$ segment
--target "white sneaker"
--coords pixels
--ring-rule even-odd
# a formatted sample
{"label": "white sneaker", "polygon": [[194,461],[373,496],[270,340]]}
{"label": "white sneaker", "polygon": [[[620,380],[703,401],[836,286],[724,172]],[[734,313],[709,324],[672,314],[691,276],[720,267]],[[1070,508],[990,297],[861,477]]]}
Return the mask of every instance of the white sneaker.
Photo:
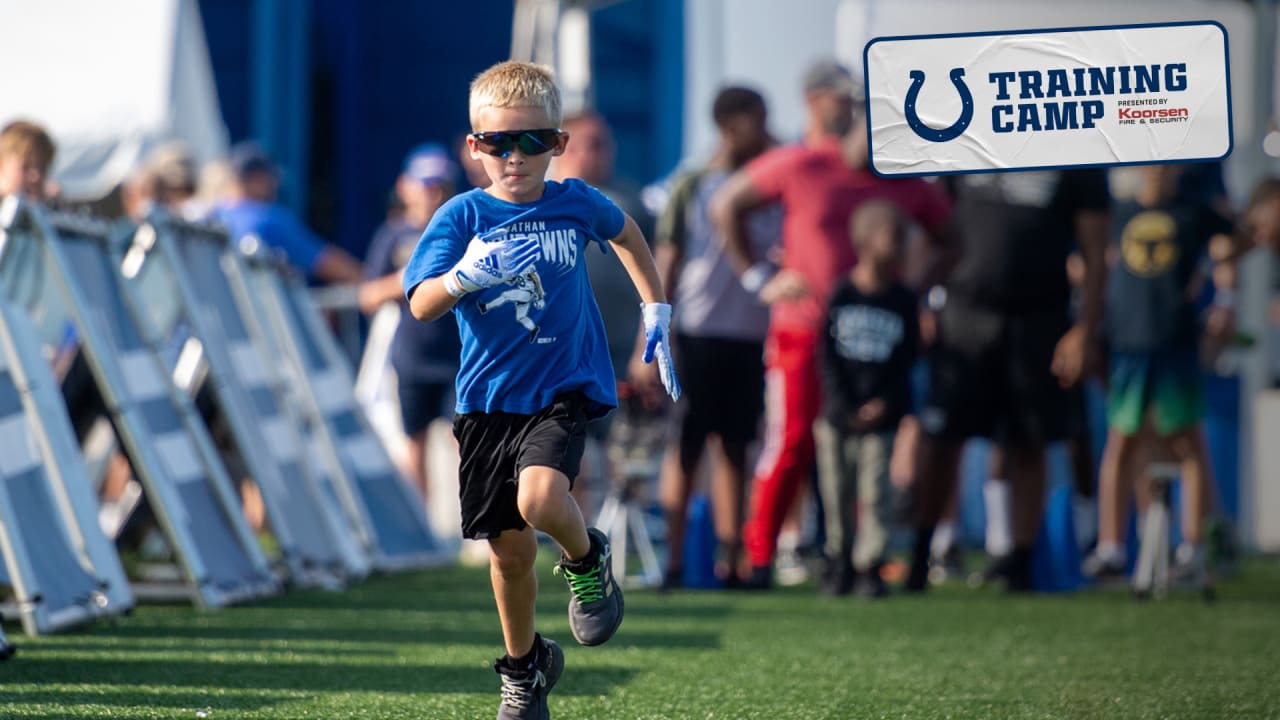
{"label": "white sneaker", "polygon": [[809,569],[800,553],[794,549],[780,549],[775,560],[775,579],[780,586],[794,586],[802,584],[809,579]]}

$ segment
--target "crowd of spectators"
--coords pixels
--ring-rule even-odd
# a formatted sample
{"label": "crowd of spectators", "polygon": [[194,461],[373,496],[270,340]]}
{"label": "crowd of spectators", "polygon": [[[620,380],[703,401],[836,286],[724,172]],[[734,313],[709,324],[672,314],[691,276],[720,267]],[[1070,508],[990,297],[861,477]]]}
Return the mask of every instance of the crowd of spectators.
{"label": "crowd of spectators", "polygon": [[[1204,525],[1221,518],[1204,428],[1202,376],[1235,341],[1236,261],[1256,247],[1280,254],[1280,178],[1264,179],[1238,212],[1230,204],[1218,164],[984,174],[938,179],[886,179],[869,170],[861,88],[846,67],[824,60],[806,71],[797,94],[808,112],[803,138],[782,144],[769,133],[766,100],[750,86],[725,87],[708,110],[720,138],[713,152],[675,173],[656,218],[641,201],[640,185],[616,175],[614,137],[604,116],[588,112],[564,119],[569,144],[550,170],[552,179],[580,178],[599,188],[637,221],[653,248],[674,312],[674,348],[685,397],[664,418],[668,440],[655,496],[665,518],[667,555],[663,588],[681,587],[690,498],[705,480],[713,511],[716,580],[726,588],[766,589],[774,585],[779,533],[796,508],[813,508],[808,528],[822,594],[883,597],[897,578],[905,591],[923,592],[956,544],[954,526],[962,451],[970,439],[985,438],[992,448],[985,498],[987,566],[981,576],[1016,590],[1033,590],[1031,566],[1046,502],[1046,448],[1064,442],[1073,463],[1076,494],[1096,500],[1098,535],[1082,569],[1094,577],[1124,576],[1130,563],[1124,530],[1135,488],[1141,506],[1147,465],[1160,459],[1179,463],[1183,488],[1178,572],[1200,585],[1212,582]],[[180,142],[153,147],[117,192],[121,213],[139,220],[157,206],[189,220],[221,222],[235,239],[250,236],[275,249],[313,282],[351,285],[364,314],[399,303],[402,319],[390,349],[407,447],[405,472],[429,498],[427,426],[451,413],[451,383],[458,370],[458,329],[450,315],[425,325],[405,314],[399,275],[435,211],[461,189],[484,186],[465,145],[424,144],[409,149],[392,189],[387,221],[372,236],[364,260],[322,238],[276,199],[283,173],[262,147],[246,141],[203,169]],[[606,324],[615,374],[627,397],[655,397],[662,391],[654,370],[638,360],[639,304],[618,263],[587,253],[588,273]],[[57,187],[49,177],[55,143],[37,124],[16,120],[0,130],[0,192],[56,203]],[[1095,468],[1084,388],[1091,383],[1106,389],[1106,444]],[[1131,197],[1112,192],[1115,172],[1136,179]],[[592,435],[596,443],[611,443],[607,422]],[[607,483],[608,466],[583,471]],[[1280,304],[1272,300],[1271,323],[1280,326]],[[814,503],[796,504],[812,488]],[[895,549],[906,559],[895,571]]]}

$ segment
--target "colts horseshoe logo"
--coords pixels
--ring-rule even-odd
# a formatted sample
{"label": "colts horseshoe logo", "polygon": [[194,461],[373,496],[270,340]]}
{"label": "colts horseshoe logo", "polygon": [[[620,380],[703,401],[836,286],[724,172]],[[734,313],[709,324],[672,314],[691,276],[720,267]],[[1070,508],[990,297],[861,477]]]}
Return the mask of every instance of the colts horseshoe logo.
{"label": "colts horseshoe logo", "polygon": [[950,72],[950,78],[960,96],[962,103],[961,114],[955,123],[945,129],[934,129],[923,123],[917,114],[916,103],[920,90],[925,81],[925,72],[918,70],[909,71],[912,82],[907,94],[904,109],[907,121],[912,130],[920,137],[931,142],[943,142],[950,141],[964,132],[971,122],[974,110],[973,97],[963,78],[965,73],[963,68],[953,68]]}

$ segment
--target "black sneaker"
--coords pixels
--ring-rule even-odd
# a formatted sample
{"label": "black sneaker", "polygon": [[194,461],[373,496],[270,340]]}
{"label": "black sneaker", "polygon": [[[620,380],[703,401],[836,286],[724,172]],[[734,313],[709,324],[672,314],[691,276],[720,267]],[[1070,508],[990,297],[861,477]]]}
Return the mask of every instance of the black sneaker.
{"label": "black sneaker", "polygon": [[[595,528],[589,528],[588,533],[593,549],[582,563],[573,563],[563,556],[553,572],[564,576],[571,593],[568,611],[571,630],[575,639],[584,646],[601,645],[612,637],[622,622],[624,612],[623,595],[613,576],[610,543],[604,533]],[[579,569],[572,569],[570,565],[580,565]]]}
{"label": "black sneaker", "polygon": [[967,581],[968,587],[975,589],[1003,582],[1007,578],[1010,563],[1009,554],[995,555],[988,553],[985,557],[985,561],[982,569],[971,574]]}
{"label": "black sneaker", "polygon": [[678,567],[668,567],[663,576],[662,582],[659,586],[659,591],[664,593],[679,589],[683,587],[683,569]]}
{"label": "black sneaker", "polygon": [[858,571],[852,592],[858,597],[866,599],[877,599],[885,597],[889,594],[888,588],[881,576],[881,565],[875,565],[863,572]]}
{"label": "black sneaker", "polygon": [[745,591],[766,591],[772,589],[772,570],[770,566],[758,566],[752,565],[749,576],[741,578],[734,589]]}
{"label": "black sneaker", "polygon": [[549,720],[549,711],[547,705],[547,696],[554,687],[563,670],[564,660],[562,649],[553,641],[536,634],[534,647],[538,650],[533,660],[524,667],[520,667],[507,655],[495,661],[493,667],[501,679],[501,701],[496,720]]}
{"label": "black sneaker", "polygon": [[823,567],[818,589],[820,595],[831,597],[837,597],[847,595],[853,590],[855,582],[855,572],[849,561],[845,558],[838,558],[828,557],[823,559]]}
{"label": "black sneaker", "polygon": [[1004,591],[1011,593],[1029,593],[1035,590],[1032,579],[1032,548],[1016,547],[1008,556],[1007,571],[1004,578]]}
{"label": "black sneaker", "polygon": [[907,593],[923,593],[928,589],[929,583],[929,568],[927,560],[922,562],[912,562],[909,569],[907,576],[902,586],[902,590]]}

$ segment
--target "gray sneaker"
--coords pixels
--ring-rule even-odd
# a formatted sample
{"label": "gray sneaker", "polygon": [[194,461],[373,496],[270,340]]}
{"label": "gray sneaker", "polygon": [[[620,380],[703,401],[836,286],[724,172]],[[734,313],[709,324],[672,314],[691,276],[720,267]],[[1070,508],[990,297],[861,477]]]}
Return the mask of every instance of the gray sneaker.
{"label": "gray sneaker", "polygon": [[574,637],[582,646],[593,646],[602,644],[612,637],[622,622],[624,611],[622,591],[614,579],[612,568],[610,543],[604,533],[595,528],[588,528],[588,534],[592,543],[594,557],[589,568],[580,573],[569,569],[569,560],[563,556],[553,572],[564,575],[571,594],[568,611],[571,630]]}
{"label": "gray sneaker", "polygon": [[512,667],[509,657],[500,658],[494,662],[494,668],[501,678],[501,701],[496,720],[549,720],[549,711],[547,705],[547,696],[554,687],[564,668],[564,658],[561,648],[553,641],[537,635],[534,642],[541,645],[540,651],[531,666],[524,668]]}

